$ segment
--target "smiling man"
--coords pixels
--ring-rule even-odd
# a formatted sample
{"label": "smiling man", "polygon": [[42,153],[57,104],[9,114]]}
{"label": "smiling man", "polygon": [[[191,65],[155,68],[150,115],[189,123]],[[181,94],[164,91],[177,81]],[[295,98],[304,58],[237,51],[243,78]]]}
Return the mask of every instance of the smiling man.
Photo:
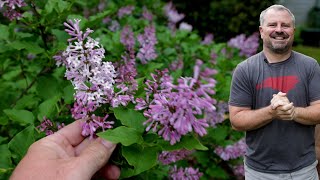
{"label": "smiling man", "polygon": [[246,132],[246,139],[247,147],[245,159],[245,180],[268,179],[291,179],[306,180],[319,179],[316,167],[317,163],[315,151],[315,142],[314,135],[315,125],[320,123],[320,67],[316,60],[312,58],[291,50],[294,39],[295,23],[295,18],[288,8],[281,5],[274,5],[261,12],[260,17],[260,25],[259,29],[263,43],[263,50],[257,54],[240,63],[235,70],[233,76],[230,94],[229,105],[230,119],[232,127],[237,130]]}

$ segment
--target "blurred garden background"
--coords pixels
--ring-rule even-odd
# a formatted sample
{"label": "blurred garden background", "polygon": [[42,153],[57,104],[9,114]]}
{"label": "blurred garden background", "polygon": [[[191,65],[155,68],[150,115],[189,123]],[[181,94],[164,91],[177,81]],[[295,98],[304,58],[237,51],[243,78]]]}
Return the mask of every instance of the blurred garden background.
{"label": "blurred garden background", "polygon": [[175,0],[171,1],[157,0],[94,0],[90,1],[80,0],[2,0],[0,4],[0,139],[0,179],[8,179],[16,166],[23,157],[32,143],[41,138],[52,134],[64,126],[76,120],[85,119],[83,135],[90,137],[99,136],[119,144],[110,161],[121,168],[121,179],[243,179],[243,157],[245,148],[244,133],[232,130],[228,117],[227,105],[232,72],[238,63],[261,50],[261,42],[258,31],[260,11],[275,3],[280,3],[291,9],[297,19],[294,50],[310,56],[320,61],[320,0],[303,1],[287,0],[260,1],[256,0]]}

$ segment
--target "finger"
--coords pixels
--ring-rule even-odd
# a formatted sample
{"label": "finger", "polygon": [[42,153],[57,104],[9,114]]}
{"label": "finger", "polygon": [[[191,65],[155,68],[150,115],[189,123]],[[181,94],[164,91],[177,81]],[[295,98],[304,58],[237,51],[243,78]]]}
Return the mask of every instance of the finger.
{"label": "finger", "polygon": [[106,164],[116,146],[116,144],[114,144],[109,141],[103,140],[99,138],[93,141],[89,146],[82,151],[78,157],[81,163],[79,163],[79,169],[81,169],[81,174],[89,179],[100,169]]}
{"label": "finger", "polygon": [[287,103],[283,101],[279,100],[280,101],[277,101],[273,104],[272,105],[273,109],[276,109],[281,106],[287,105]]}
{"label": "finger", "polygon": [[284,93],[280,91],[280,93],[279,91],[277,95],[282,96],[282,97],[286,96],[286,93]]}
{"label": "finger", "polygon": [[81,142],[82,142],[84,138],[81,134],[82,130],[82,125],[83,121],[79,120],[76,120],[76,121],[64,127],[54,134],[51,136],[58,136],[62,135],[72,146],[76,146],[77,145]]}
{"label": "finger", "polygon": [[[287,104],[282,106],[281,109],[282,111],[286,111],[290,110],[294,108],[292,101],[291,103]],[[291,113],[290,111],[289,113]]]}
{"label": "finger", "polygon": [[118,166],[110,164],[105,165],[102,169],[99,170],[100,177],[101,176],[105,179],[112,180],[119,179],[120,175],[120,168]]}
{"label": "finger", "polygon": [[78,156],[80,155],[82,151],[92,143],[93,143],[95,139],[87,137],[86,139],[85,139],[79,144],[75,147],[75,155]]}

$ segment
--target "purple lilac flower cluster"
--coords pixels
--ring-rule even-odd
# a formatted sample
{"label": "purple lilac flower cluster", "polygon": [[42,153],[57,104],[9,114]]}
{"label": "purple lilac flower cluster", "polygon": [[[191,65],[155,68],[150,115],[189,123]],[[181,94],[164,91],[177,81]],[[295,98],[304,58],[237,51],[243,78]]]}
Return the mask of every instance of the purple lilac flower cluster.
{"label": "purple lilac flower cluster", "polygon": [[216,111],[214,113],[210,114],[209,123],[211,127],[216,127],[216,124],[223,122],[225,119],[225,115],[228,110],[228,103],[224,102],[218,102],[216,105]]}
{"label": "purple lilac flower cluster", "polygon": [[182,59],[178,59],[178,60],[173,61],[169,66],[170,71],[175,71],[183,68],[184,64]]}
{"label": "purple lilac flower cluster", "polygon": [[12,21],[12,20],[19,19],[23,16],[22,15],[18,10],[18,8],[20,8],[27,5],[26,4],[24,1],[25,0],[0,0],[0,8],[6,7],[5,8],[4,12],[3,10],[3,15],[8,18],[8,19]]}
{"label": "purple lilac flower cluster", "polygon": [[235,159],[241,157],[245,155],[246,148],[246,146],[247,148],[244,137],[243,139],[241,139],[236,143],[233,145],[229,145],[224,148],[222,147],[217,147],[214,152],[224,160],[226,161],[231,159]]}
{"label": "purple lilac flower cluster", "polygon": [[135,79],[137,72],[135,65],[135,53],[134,49],[135,43],[134,34],[130,26],[125,26],[122,31],[121,33],[121,37],[120,42],[125,46],[126,50],[122,56],[121,55],[121,60],[117,62],[114,64],[116,69],[117,69],[118,74],[115,80],[116,84],[116,86],[120,91],[115,93],[115,94],[111,102],[112,107],[116,107],[120,105],[126,106],[130,101],[134,103],[134,96],[135,92],[138,88],[138,85],[136,80]]}
{"label": "purple lilac flower cluster", "polygon": [[149,21],[152,21],[153,19],[153,14],[145,7],[144,6],[142,15],[143,19],[145,19]]}
{"label": "purple lilac flower cluster", "polygon": [[207,134],[206,129],[209,125],[207,120],[212,116],[209,114],[214,114],[215,109],[214,105],[216,101],[211,96],[216,92],[212,89],[215,87],[216,81],[211,77],[215,72],[214,70],[207,68],[200,72],[202,62],[201,60],[197,60],[194,70],[194,77],[182,77],[177,80],[178,84],[174,86],[172,78],[169,75],[167,69],[161,71],[157,71],[157,74],[152,74],[152,80],[147,80],[146,83],[147,86],[146,91],[146,99],[138,98],[136,100],[137,104],[135,109],[139,110],[146,109],[143,115],[149,119],[143,124],[149,124],[146,129],[146,131],[152,130],[162,136],[165,140],[170,141],[170,145],[180,141],[181,136],[185,135],[190,132],[194,132],[201,136]]}
{"label": "purple lilac flower cluster", "polygon": [[160,154],[158,158],[161,163],[165,165],[167,165],[178,161],[184,159],[194,152],[192,150],[180,149],[182,150],[168,151],[164,151]]}
{"label": "purple lilac flower cluster", "polygon": [[245,55],[243,56],[249,57],[255,54],[256,53],[259,46],[259,35],[256,31],[256,33],[254,33],[250,36],[246,38],[245,35],[246,34],[241,34],[233,38],[228,41],[228,46],[240,49],[240,55]]}
{"label": "purple lilac flower cluster", "polygon": [[236,176],[240,176],[241,177],[242,175],[242,178],[245,174],[244,165],[242,164],[234,166],[233,167],[233,171]]}
{"label": "purple lilac flower cluster", "polygon": [[52,134],[60,129],[65,126],[64,123],[56,123],[55,126],[51,120],[46,118],[47,117],[43,117],[43,120],[39,126],[37,126],[37,130],[38,128],[41,132],[45,132],[45,133],[47,136]]}
{"label": "purple lilac flower cluster", "polygon": [[67,29],[65,31],[73,38],[68,39],[69,45],[66,50],[54,57],[58,66],[63,65],[66,67],[66,71],[65,75],[67,79],[71,81],[76,91],[74,96],[75,100],[74,106],[72,109],[72,116],[76,119],[85,119],[86,121],[83,125],[83,130],[82,135],[86,136],[88,135],[93,136],[98,127],[104,128],[111,128],[112,122],[105,122],[107,115],[103,117],[100,117],[93,114],[95,110],[103,104],[110,102],[113,96],[113,84],[115,83],[114,78],[117,76],[113,65],[109,62],[103,62],[104,54],[105,50],[101,47],[97,41],[89,37],[89,34],[94,32],[88,28],[84,34],[80,29],[79,24],[80,20],[75,20],[74,21],[69,20],[68,23],[64,23]]}
{"label": "purple lilac flower cluster", "polygon": [[183,168],[182,167],[178,168],[176,167],[178,166],[175,166],[171,168],[169,174],[170,178],[174,180],[199,180],[203,173],[199,172],[199,168],[195,169],[191,167]]}
{"label": "purple lilac flower cluster", "polygon": [[140,45],[140,47],[139,51],[137,55],[137,58],[139,58],[142,64],[146,64],[147,62],[156,58],[157,58],[157,55],[155,51],[155,46],[157,43],[157,39],[155,33],[155,27],[153,26],[146,26],[144,30],[144,34],[139,34],[137,38],[138,41]]}
{"label": "purple lilac flower cluster", "polygon": [[130,15],[134,9],[136,7],[132,6],[124,6],[126,7],[122,7],[119,9],[117,14],[118,18],[121,18],[125,16],[126,15]]}
{"label": "purple lilac flower cluster", "polygon": [[185,17],[185,15],[181,13],[182,14],[178,13],[178,12],[175,8],[172,2],[171,1],[165,5],[164,8],[164,12],[168,19],[168,26],[170,29],[175,30],[176,28],[176,24],[180,21]]}
{"label": "purple lilac flower cluster", "polygon": [[200,43],[206,45],[207,45],[212,43],[214,38],[214,35],[211,33],[207,33],[209,34],[206,34],[202,42]]}

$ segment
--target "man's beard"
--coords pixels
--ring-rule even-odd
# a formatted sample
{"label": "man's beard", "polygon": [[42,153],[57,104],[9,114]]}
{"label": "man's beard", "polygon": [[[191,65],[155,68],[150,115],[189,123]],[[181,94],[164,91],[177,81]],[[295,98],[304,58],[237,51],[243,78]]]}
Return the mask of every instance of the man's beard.
{"label": "man's beard", "polygon": [[268,44],[267,42],[267,47],[273,52],[277,54],[283,54],[289,51],[289,50],[292,45],[293,44],[289,42],[285,45],[279,46],[280,45],[273,46],[271,42],[269,42]]}
{"label": "man's beard", "polygon": [[[277,54],[283,54],[287,52],[288,52],[291,47],[293,43],[294,42],[290,41],[285,44],[279,44],[273,45],[272,41],[271,40],[267,42],[266,43],[266,47],[273,52]],[[283,32],[277,33],[277,32],[270,34],[271,38],[281,37],[288,38],[289,38],[289,35]]]}

